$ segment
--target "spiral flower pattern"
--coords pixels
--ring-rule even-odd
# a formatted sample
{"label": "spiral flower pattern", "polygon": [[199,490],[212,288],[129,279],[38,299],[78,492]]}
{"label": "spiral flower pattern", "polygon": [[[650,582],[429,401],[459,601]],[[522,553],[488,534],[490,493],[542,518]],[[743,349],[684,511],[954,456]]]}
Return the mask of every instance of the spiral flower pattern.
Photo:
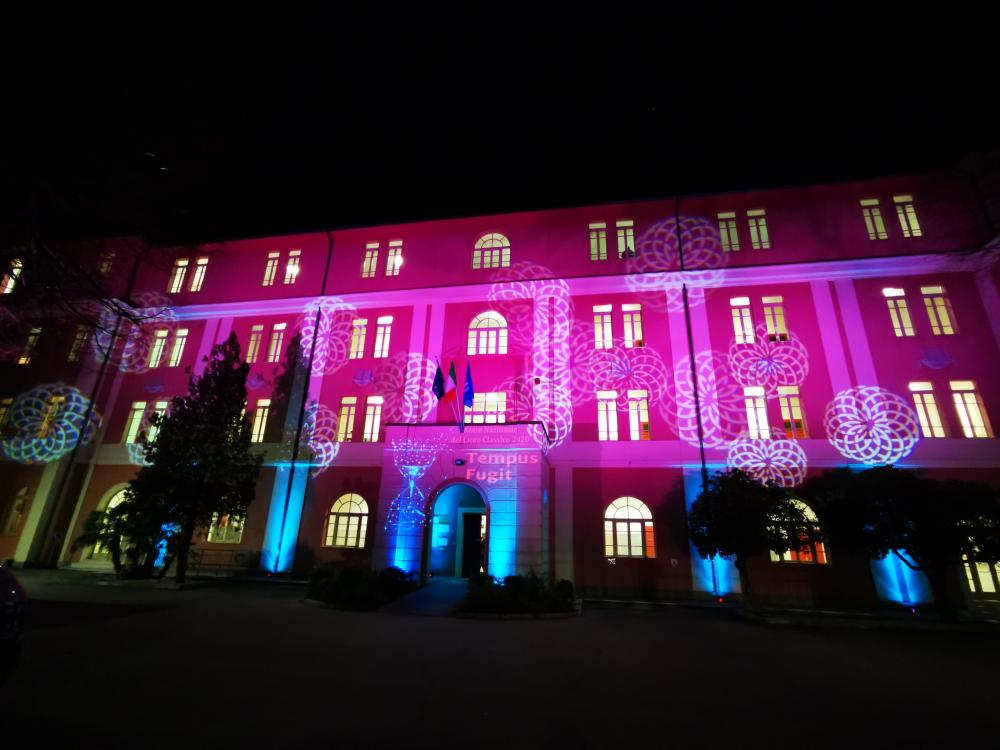
{"label": "spiral flower pattern", "polygon": [[311,463],[313,476],[318,476],[332,464],[339,452],[340,444],[337,440],[337,415],[325,406],[321,404],[312,403],[307,406],[306,419],[304,424],[303,433],[307,445],[312,453],[312,459]]}
{"label": "spiral flower pattern", "polygon": [[432,413],[438,401],[432,390],[436,366],[434,362],[418,353],[399,353],[383,360],[374,370],[372,383],[377,393],[383,397],[383,422],[419,423],[427,419]]}
{"label": "spiral flower pattern", "polygon": [[336,297],[316,299],[307,304],[298,321],[298,329],[301,345],[301,356],[305,359],[312,353],[313,358],[311,371],[314,376],[334,372],[346,365],[350,352],[352,325],[357,313],[353,306]]}
{"label": "spiral flower pattern", "polygon": [[782,487],[793,487],[801,484],[805,478],[807,459],[805,452],[796,441],[785,439],[761,440],[741,436],[730,444],[727,457],[727,464],[729,468],[742,470],[763,483],[770,481]]}
{"label": "spiral flower pattern", "polygon": [[92,352],[99,360],[107,356],[110,363],[125,372],[139,373],[148,371],[150,355],[156,331],[166,329],[169,337],[177,327],[178,320],[170,299],[160,294],[148,292],[136,294],[137,305],[133,307],[119,301],[119,305],[129,311],[138,322],[123,318],[115,336],[117,314],[106,308],[102,308],[98,316],[98,324],[91,341]]}
{"label": "spiral flower pattern", "polygon": [[100,417],[95,410],[88,411],[91,402],[75,387],[60,382],[40,385],[21,395],[13,402],[7,417],[6,430],[12,434],[0,442],[0,451],[9,460],[26,464],[39,464],[52,462],[71,452],[79,439],[81,446],[90,442],[100,424]]}
{"label": "spiral flower pattern", "polygon": [[[708,350],[695,355],[695,364],[703,434],[705,447],[720,448],[737,438],[746,425],[746,418],[742,390],[731,376],[727,356],[718,352]],[[699,446],[698,417],[690,357],[683,357],[676,366],[666,399],[661,402],[661,415],[677,433],[680,439],[693,446]]]}
{"label": "spiral flower pattern", "polygon": [[829,442],[846,458],[866,464],[892,464],[909,455],[919,440],[919,423],[914,409],[901,397],[883,388],[875,386],[859,386],[838,392],[825,411],[824,424]]}
{"label": "spiral flower pattern", "polygon": [[537,446],[546,452],[562,444],[571,434],[573,423],[573,404],[567,389],[546,378],[527,376],[520,376],[504,380],[497,389],[506,395],[507,418],[513,422],[536,421],[545,426],[532,425],[529,431]]}
{"label": "spiral flower pattern", "polygon": [[763,386],[768,397],[777,395],[778,386],[802,385],[809,371],[808,351],[794,334],[790,333],[788,340],[770,341],[765,325],[757,329],[754,343],[740,344],[732,341],[729,351],[729,359],[733,376],[741,386]]}

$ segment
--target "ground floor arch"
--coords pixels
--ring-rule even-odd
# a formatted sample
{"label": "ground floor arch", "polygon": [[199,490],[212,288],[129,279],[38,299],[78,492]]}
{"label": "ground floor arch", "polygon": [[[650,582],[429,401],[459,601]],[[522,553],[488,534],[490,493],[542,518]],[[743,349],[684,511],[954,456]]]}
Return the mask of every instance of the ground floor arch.
{"label": "ground floor arch", "polygon": [[426,526],[423,573],[424,577],[466,577],[481,572],[488,572],[488,506],[482,493],[469,483],[453,482],[445,485],[433,494],[429,503],[428,522]]}

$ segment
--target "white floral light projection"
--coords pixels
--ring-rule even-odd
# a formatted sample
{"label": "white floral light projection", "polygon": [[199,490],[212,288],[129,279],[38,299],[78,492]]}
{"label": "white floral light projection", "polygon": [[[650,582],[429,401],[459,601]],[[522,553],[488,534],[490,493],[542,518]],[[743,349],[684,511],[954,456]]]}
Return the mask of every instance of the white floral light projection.
{"label": "white floral light projection", "polygon": [[334,461],[340,450],[340,444],[337,440],[337,415],[325,406],[314,402],[307,405],[302,437],[312,454],[311,469],[313,477],[317,476],[327,469]]}
{"label": "white floral light projection", "polygon": [[646,390],[649,406],[657,405],[668,388],[669,368],[656,350],[649,347],[627,347],[616,342],[610,349],[593,350],[582,365],[589,384],[589,391],[592,397],[599,391],[615,390],[617,394],[618,409],[628,411],[629,391]]}
{"label": "white floral light projection", "polygon": [[[708,349],[694,356],[705,446],[711,448],[724,447],[740,435],[746,424],[746,417],[742,389],[731,376],[727,355]],[[677,363],[666,397],[660,404],[660,413],[682,440],[694,447],[699,446],[698,421],[690,357],[685,357]]]}
{"label": "white floral light projection", "polygon": [[130,443],[126,445],[130,463],[139,466],[145,466],[149,464],[146,458],[144,447],[141,443]]}
{"label": "white floral light projection", "polygon": [[729,468],[742,470],[762,482],[771,481],[782,487],[793,487],[799,485],[805,478],[807,463],[806,454],[797,441],[785,439],[752,439],[742,434],[741,437],[731,442],[727,457],[727,464]]}
{"label": "white floral light projection", "polygon": [[734,338],[729,349],[729,360],[733,377],[742,386],[762,386],[769,397],[776,396],[778,386],[802,385],[809,371],[809,363],[807,350],[796,336],[790,332],[787,340],[770,340],[766,327],[762,325],[757,328],[754,343],[737,343]]}
{"label": "white floral light projection", "polygon": [[866,464],[892,464],[909,455],[919,440],[919,425],[916,413],[905,399],[883,388],[875,386],[859,386],[838,392],[825,411],[824,424],[829,442],[845,457]]}
{"label": "white floral light projection", "polygon": [[423,525],[425,519],[426,496],[417,484],[437,458],[442,445],[435,441],[422,442],[410,439],[394,441],[392,448],[394,465],[402,478],[403,482],[401,490],[391,501],[387,513],[385,529],[396,528],[402,530],[418,528]]}
{"label": "white floral light projection", "polygon": [[547,452],[561,444],[570,436],[573,424],[573,405],[568,389],[548,379],[519,376],[504,381],[497,387],[497,391],[505,393],[508,419],[513,422],[537,421],[545,425],[544,429],[538,425],[532,425],[529,431],[533,440],[543,451]]}
{"label": "white floral light projection", "polygon": [[84,446],[91,441],[101,421],[100,415],[90,407],[90,400],[73,386],[59,382],[39,385],[15,398],[7,417],[5,430],[8,435],[0,443],[0,451],[8,460],[28,464],[38,464],[52,462],[71,452],[78,441]]}
{"label": "white floral light projection", "polygon": [[[297,323],[300,339],[300,350],[303,361],[307,361],[311,351],[313,356],[311,372],[314,376],[334,372],[346,365],[350,352],[352,329],[352,323],[357,314],[356,308],[337,297],[315,299],[307,304]],[[315,339],[315,350],[312,346]]]}
{"label": "white floral light projection", "polygon": [[434,376],[436,371],[436,363],[419,353],[400,353],[379,361],[373,372],[371,384],[383,399],[382,422],[418,423],[425,420],[432,414],[437,403],[437,399],[432,390]]}
{"label": "white floral light projection", "polygon": [[98,326],[91,340],[92,353],[100,360],[107,356],[111,364],[126,372],[139,373],[148,371],[150,364],[150,355],[157,330],[168,330],[168,340],[179,323],[170,299],[160,294],[149,292],[135,294],[136,307],[131,306],[119,301],[119,305],[129,311],[139,323],[123,317],[116,338],[114,334],[118,314],[106,308],[102,308],[98,316]]}

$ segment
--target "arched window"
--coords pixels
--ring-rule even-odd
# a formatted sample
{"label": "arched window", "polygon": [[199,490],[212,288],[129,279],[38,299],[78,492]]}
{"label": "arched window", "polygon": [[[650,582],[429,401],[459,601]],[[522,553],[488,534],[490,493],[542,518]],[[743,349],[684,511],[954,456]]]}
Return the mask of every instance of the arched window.
{"label": "arched window", "polygon": [[[106,514],[124,501],[126,488],[124,487],[112,495],[102,511],[105,515],[103,523],[107,524]],[[109,555],[109,551],[102,543],[98,542],[94,545],[90,558],[107,558]],[[126,543],[120,544],[124,550]]]}
{"label": "arched window", "polygon": [[470,324],[468,338],[468,354],[507,354],[507,341],[508,333],[506,320],[498,313],[491,311],[486,311],[474,317]]}
{"label": "arched window", "polygon": [[14,535],[19,531],[26,512],[28,493],[28,487],[22,487],[16,494],[8,509],[1,533],[4,535]]}
{"label": "arched window", "polygon": [[510,245],[508,240],[504,235],[497,233],[488,233],[479,238],[475,244],[473,255],[472,266],[474,270],[497,268],[510,266]]}
{"label": "arched window", "polygon": [[825,564],[829,563],[817,517],[813,510],[804,503],[796,499],[791,500],[804,515],[807,523],[805,527],[794,530],[794,534],[797,538],[800,546],[796,549],[788,550],[781,554],[774,551],[770,552],[771,560],[777,562],[793,562]]}
{"label": "arched window", "polygon": [[369,511],[366,501],[358,494],[348,493],[337,499],[332,506],[327,519],[323,546],[334,547],[342,547],[363,548],[365,544],[368,515]]}
{"label": "arched window", "polygon": [[636,497],[624,496],[613,501],[606,509],[604,526],[605,538],[605,557],[643,557],[652,558],[656,557],[652,516],[647,506]]}

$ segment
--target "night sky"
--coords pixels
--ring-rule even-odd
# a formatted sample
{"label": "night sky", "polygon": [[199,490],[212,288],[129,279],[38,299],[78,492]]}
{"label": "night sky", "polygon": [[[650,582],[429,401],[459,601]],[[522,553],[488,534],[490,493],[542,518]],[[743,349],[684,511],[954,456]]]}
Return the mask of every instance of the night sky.
{"label": "night sky", "polygon": [[142,232],[157,240],[198,240],[835,180],[953,167],[967,153],[1000,148],[1000,80],[989,3],[938,4],[932,14],[911,4],[874,11],[870,4],[798,4],[779,14],[747,4],[665,4],[660,12],[629,10],[627,4],[526,6],[472,3],[479,10],[431,10],[431,3],[376,4],[349,11],[331,3],[324,11],[182,10],[176,5],[129,11],[49,9],[42,15],[9,19],[4,33],[6,124],[2,186],[5,211],[0,240],[79,233]]}

